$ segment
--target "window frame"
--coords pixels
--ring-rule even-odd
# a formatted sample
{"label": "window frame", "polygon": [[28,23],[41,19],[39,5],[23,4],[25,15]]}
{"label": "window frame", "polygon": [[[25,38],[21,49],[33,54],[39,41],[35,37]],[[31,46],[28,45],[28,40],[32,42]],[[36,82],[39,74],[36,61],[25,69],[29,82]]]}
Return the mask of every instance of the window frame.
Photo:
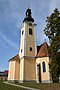
{"label": "window frame", "polygon": [[32,51],[32,47],[30,47],[29,50]]}
{"label": "window frame", "polygon": [[32,32],[32,28],[29,28],[29,35],[30,35],[34,34]]}
{"label": "window frame", "polygon": [[46,72],[46,64],[43,60],[42,65],[43,69],[43,73]]}
{"label": "window frame", "polygon": [[24,49],[21,49],[21,54],[23,50]]}
{"label": "window frame", "polygon": [[22,36],[24,34],[24,30],[22,30]]}

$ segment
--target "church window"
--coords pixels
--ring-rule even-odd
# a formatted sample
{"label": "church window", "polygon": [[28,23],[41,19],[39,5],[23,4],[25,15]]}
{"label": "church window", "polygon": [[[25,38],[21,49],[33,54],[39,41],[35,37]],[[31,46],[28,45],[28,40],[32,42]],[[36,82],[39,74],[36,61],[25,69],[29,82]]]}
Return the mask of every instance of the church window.
{"label": "church window", "polygon": [[22,50],[21,48],[21,52],[22,54]]}
{"label": "church window", "polygon": [[46,65],[44,61],[42,64],[43,68],[43,72],[46,72]]}
{"label": "church window", "polygon": [[30,47],[30,51],[32,51],[32,47]]}
{"label": "church window", "polygon": [[32,30],[33,29],[29,28],[29,34],[32,35]]}
{"label": "church window", "polygon": [[22,31],[22,36],[24,32],[25,31]]}

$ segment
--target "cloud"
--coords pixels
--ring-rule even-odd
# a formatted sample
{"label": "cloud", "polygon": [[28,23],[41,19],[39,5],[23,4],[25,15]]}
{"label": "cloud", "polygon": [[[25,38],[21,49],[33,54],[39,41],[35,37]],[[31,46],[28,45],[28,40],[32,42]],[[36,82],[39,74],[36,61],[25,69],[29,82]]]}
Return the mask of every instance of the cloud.
{"label": "cloud", "polygon": [[[6,22],[10,22],[11,23],[15,21],[15,23],[18,23],[20,18],[20,10],[22,9],[18,8],[21,6],[17,5],[20,3],[16,0],[5,0],[7,1],[3,0],[1,1],[0,2],[0,19],[2,19]],[[17,26],[17,25],[16,24],[16,26]]]}
{"label": "cloud", "polygon": [[5,49],[7,47],[4,45],[4,41],[8,46],[11,46],[8,48],[14,48],[12,49],[18,50],[18,47],[16,43],[15,43],[4,35],[3,33],[0,33],[0,37],[1,35],[0,39],[3,40],[2,44]]}

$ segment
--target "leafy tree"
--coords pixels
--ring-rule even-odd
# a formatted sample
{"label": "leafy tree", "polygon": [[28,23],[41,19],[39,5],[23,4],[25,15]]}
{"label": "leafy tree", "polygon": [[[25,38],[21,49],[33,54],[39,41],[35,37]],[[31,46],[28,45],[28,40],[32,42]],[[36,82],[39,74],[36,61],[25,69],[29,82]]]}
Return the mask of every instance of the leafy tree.
{"label": "leafy tree", "polygon": [[60,50],[59,52],[60,48],[60,14],[57,8],[56,8],[53,13],[49,16],[48,16],[46,21],[47,23],[45,28],[44,31],[46,35],[46,37],[47,35],[50,41],[49,52],[51,60],[50,70],[53,82],[58,82],[59,81],[58,77],[59,79],[60,69]]}
{"label": "leafy tree", "polygon": [[53,13],[49,16],[48,16],[46,21],[47,23],[45,28],[44,31],[46,35],[46,37],[47,35],[49,39],[52,40],[52,38],[58,35],[60,35],[60,14],[57,8],[56,8]]}
{"label": "leafy tree", "polygon": [[60,52],[58,52],[60,45],[60,36],[55,36],[52,40],[51,44],[50,45],[49,50],[51,61],[50,70],[53,82],[58,82],[59,80],[60,68]]}

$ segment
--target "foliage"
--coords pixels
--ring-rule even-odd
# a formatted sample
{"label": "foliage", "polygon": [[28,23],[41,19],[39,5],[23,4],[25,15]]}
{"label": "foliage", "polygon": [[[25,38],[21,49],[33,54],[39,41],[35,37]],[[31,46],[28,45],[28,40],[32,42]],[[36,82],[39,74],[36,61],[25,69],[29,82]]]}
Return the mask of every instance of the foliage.
{"label": "foliage", "polygon": [[53,13],[48,17],[47,18],[46,22],[47,22],[46,26],[44,30],[44,31],[46,35],[46,37],[47,35],[49,39],[51,39],[56,36],[59,35],[60,35],[60,14],[57,8],[53,11],[55,12]]}
{"label": "foliage", "polygon": [[51,57],[50,55],[51,61],[51,67],[50,65],[52,80],[53,78],[53,82],[58,82],[59,81],[58,78],[59,80],[60,68],[60,52],[58,52],[60,44],[60,36],[55,36],[52,40],[52,42],[49,48],[49,50]]}
{"label": "foliage", "polygon": [[47,18],[46,22],[47,22],[46,26],[44,30],[44,31],[46,35],[46,37],[47,35],[50,41],[49,52],[51,60],[50,70],[53,82],[57,82],[60,80],[58,80],[60,72],[60,52],[58,52],[60,49],[60,14],[58,10],[59,9],[55,9],[53,13],[48,17]]}

